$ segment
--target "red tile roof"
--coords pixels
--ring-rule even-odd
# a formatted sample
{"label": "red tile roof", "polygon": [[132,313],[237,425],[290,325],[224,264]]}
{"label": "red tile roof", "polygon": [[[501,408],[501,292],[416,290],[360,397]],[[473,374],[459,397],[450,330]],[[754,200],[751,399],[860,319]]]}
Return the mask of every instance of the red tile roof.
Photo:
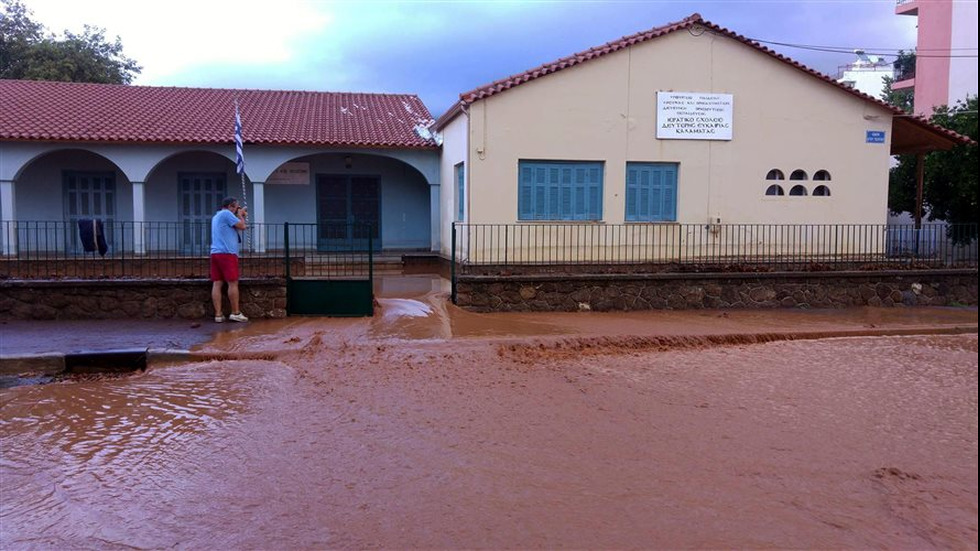
{"label": "red tile roof", "polygon": [[697,12],[682,20],[624,37],[557,60],[461,94],[459,103],[453,106],[436,121],[434,127],[440,130],[461,112],[465,106],[533,80],[641,43],[681,30],[688,30],[693,33],[704,32],[713,32],[741,42],[813,76],[846,92],[890,111],[895,115],[908,119],[917,127],[932,133],[941,135],[952,141],[959,143],[974,143],[969,138],[929,122],[927,119],[908,115],[899,109],[883,101],[846,86],[827,76],[743,36],[705,20]]}
{"label": "red tile roof", "polygon": [[428,125],[432,119],[428,110],[416,95],[158,87],[10,80],[0,80],[0,139],[53,141],[135,143],[231,143],[233,138],[234,101],[238,99],[243,126],[243,139],[246,144],[261,144],[401,148],[437,148],[432,138],[423,138],[416,130],[417,124]]}

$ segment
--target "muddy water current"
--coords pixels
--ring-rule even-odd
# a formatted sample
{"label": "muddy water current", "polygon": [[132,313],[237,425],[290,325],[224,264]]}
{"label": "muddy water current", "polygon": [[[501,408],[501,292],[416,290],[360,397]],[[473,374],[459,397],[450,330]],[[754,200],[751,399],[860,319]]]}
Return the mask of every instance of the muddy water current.
{"label": "muddy water current", "polygon": [[[0,549],[235,548],[977,548],[977,481],[977,335],[866,336],[804,340],[639,337],[627,334],[589,336],[534,317],[511,317],[494,330],[481,330],[471,318],[419,324],[440,306],[397,301],[372,320],[302,320],[249,328],[221,336],[205,349],[211,360],[155,367],[137,375],[84,378],[1,390]],[[519,332],[538,330],[535,337],[495,337],[506,325]],[[471,332],[476,338],[445,337],[454,330]]]}

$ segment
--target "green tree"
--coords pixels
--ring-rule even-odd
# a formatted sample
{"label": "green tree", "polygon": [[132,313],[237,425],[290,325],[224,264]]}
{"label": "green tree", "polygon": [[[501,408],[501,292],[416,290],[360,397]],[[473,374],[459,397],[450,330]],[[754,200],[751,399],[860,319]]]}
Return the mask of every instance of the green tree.
{"label": "green tree", "polygon": [[31,47],[43,38],[43,26],[29,18],[30,14],[22,3],[15,1],[4,0],[0,5],[0,49],[0,78],[15,78],[26,70],[26,61]]}
{"label": "green tree", "polygon": [[914,76],[915,68],[916,56],[914,52],[906,52],[899,50],[898,58],[893,64],[895,71],[895,78],[889,77],[884,77],[885,88],[882,94],[881,99],[892,105],[901,109],[907,113],[913,113],[914,88],[910,88],[894,90],[892,86],[894,82],[904,80]]}
{"label": "green tree", "polygon": [[[926,156],[924,166],[923,204],[929,221],[941,220],[954,224],[976,223],[978,219],[978,171],[977,143],[967,145],[958,145],[948,151],[935,151]],[[889,209],[896,213],[905,211],[914,212],[916,199],[916,155],[901,155],[897,166],[891,169],[889,187]],[[942,106],[935,109],[930,122],[971,138],[975,143],[978,139],[978,98],[975,94],[951,107]],[[959,242],[976,239],[976,225],[971,232],[950,235]]]}
{"label": "green tree", "polygon": [[14,79],[129,84],[142,68],[133,60],[124,55],[121,40],[117,36],[113,42],[106,39],[104,29],[87,25],[81,34],[65,31],[62,37],[57,37],[47,32],[43,25],[33,20],[31,12],[18,0],[0,0],[0,79]]}
{"label": "green tree", "polygon": [[886,76],[883,78],[885,86],[883,93],[882,91],[881,99],[890,104],[910,114],[913,112],[914,88],[910,88],[894,90],[892,86],[896,80],[891,77]]}

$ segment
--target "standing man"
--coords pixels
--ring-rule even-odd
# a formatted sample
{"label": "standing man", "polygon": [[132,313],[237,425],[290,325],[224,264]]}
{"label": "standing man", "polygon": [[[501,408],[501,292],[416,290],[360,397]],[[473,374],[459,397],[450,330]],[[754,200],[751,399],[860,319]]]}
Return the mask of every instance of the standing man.
{"label": "standing man", "polygon": [[221,208],[213,217],[211,223],[212,242],[210,252],[210,275],[212,282],[212,297],[215,313],[215,322],[220,323],[226,321],[222,308],[222,285],[228,283],[228,297],[231,304],[231,314],[227,319],[237,322],[247,322],[248,318],[241,313],[239,302],[239,257],[240,237],[238,231],[246,229],[247,209],[240,207],[235,197],[227,197],[222,200]]}

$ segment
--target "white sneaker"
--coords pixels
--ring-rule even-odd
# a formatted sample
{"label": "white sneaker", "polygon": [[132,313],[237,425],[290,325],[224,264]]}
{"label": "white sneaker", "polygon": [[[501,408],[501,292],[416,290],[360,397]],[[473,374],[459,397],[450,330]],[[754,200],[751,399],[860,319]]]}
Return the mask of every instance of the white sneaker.
{"label": "white sneaker", "polygon": [[229,317],[230,321],[241,322],[249,322],[248,318],[241,313],[232,313]]}
{"label": "white sneaker", "polygon": [[226,317],[222,315],[223,316],[215,316],[214,321],[217,323],[222,323],[226,321]]}

